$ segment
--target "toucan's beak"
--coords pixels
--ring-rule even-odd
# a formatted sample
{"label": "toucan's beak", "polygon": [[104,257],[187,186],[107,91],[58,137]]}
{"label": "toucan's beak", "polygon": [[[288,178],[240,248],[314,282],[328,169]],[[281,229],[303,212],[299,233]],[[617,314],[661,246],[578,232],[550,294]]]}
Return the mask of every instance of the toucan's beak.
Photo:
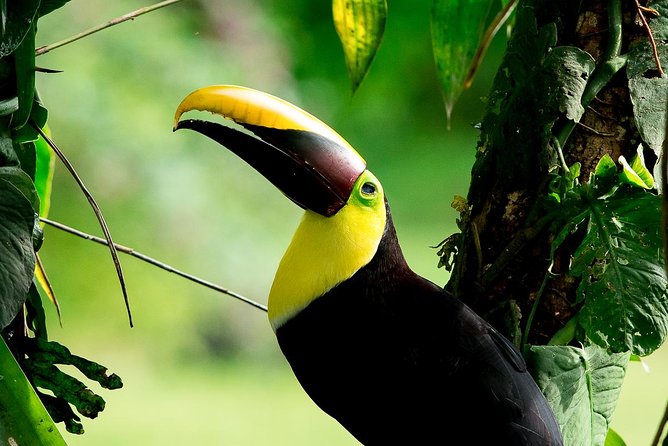
{"label": "toucan's beak", "polygon": [[[324,123],[296,106],[266,93],[242,87],[221,85],[202,88],[188,95],[180,104],[175,115],[174,130],[186,128],[194,130],[207,136],[223,145],[248,163],[298,205],[325,216],[333,215],[346,204],[356,180],[365,170],[366,164],[359,154],[340,136]],[[180,120],[182,114],[192,110],[209,111],[231,120],[247,129],[250,133],[220,124],[201,120]]]}

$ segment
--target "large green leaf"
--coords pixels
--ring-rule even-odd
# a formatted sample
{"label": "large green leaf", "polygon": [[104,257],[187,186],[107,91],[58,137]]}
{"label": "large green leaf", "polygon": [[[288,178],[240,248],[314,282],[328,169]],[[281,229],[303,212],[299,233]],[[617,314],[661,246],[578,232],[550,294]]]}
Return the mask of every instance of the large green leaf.
{"label": "large green leaf", "polygon": [[536,381],[546,397],[554,412],[563,434],[565,445],[603,446],[624,378],[626,365],[630,355],[626,353],[610,354],[596,346],[590,346],[583,349],[566,346],[532,346],[529,358],[529,364]]}
{"label": "large green leaf", "polygon": [[32,27],[40,4],[40,0],[15,0],[7,2],[6,27],[0,43],[0,57],[4,57],[12,53],[21,43],[31,27]]}
{"label": "large green leaf", "polygon": [[333,0],[332,8],[335,28],[343,46],[346,63],[354,92],[362,81],[366,74],[382,40],[385,27],[387,12],[386,0]]}
{"label": "large green leaf", "polygon": [[443,93],[446,111],[449,121],[455,103],[464,89],[464,84],[475,55],[484,35],[486,20],[494,0],[434,0],[432,5],[431,24],[432,43],[437,71]]}
{"label": "large green leaf", "polygon": [[664,267],[661,233],[661,199],[656,195],[626,186],[618,188],[612,196],[591,197],[586,204],[588,225],[584,239],[574,254],[571,275],[583,277],[577,291],[579,302],[585,302],[578,317],[589,338],[601,346],[608,347],[617,352],[629,351],[642,356],[647,355],[662,344],[668,331],[668,307],[667,284]]}
{"label": "large green leaf", "polygon": [[35,391],[9,350],[2,337],[0,337],[0,385],[0,445],[7,445],[67,446],[65,442]]}
{"label": "large green leaf", "polygon": [[32,282],[35,268],[35,256],[32,239],[35,213],[30,203],[23,194],[7,180],[0,179],[0,329],[6,327],[16,315],[23,304]]}

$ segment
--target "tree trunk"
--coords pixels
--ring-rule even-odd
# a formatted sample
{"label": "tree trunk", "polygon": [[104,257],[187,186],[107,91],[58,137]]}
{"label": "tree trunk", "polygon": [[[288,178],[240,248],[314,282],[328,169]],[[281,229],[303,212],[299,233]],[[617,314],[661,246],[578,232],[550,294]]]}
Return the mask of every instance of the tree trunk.
{"label": "tree trunk", "polygon": [[[616,160],[620,155],[631,156],[640,141],[634,122],[625,70],[604,71],[602,65],[627,49],[627,44],[642,35],[642,29],[635,24],[634,2],[524,0],[519,2],[514,27],[503,62],[495,78],[481,132],[468,198],[469,212],[462,215],[462,236],[449,288],[518,345],[534,305],[536,311],[527,341],[531,344],[545,344],[577,311],[575,292],[579,283],[566,273],[574,246],[564,246],[551,257],[551,242],[554,236],[549,229],[549,209],[544,204],[550,182],[550,175],[561,168],[558,140],[561,144],[566,164],[582,163],[581,180],[586,179],[600,158],[607,153]],[[575,104],[570,96],[585,89],[581,102],[585,112],[577,125],[579,98]],[[575,55],[578,62],[571,65],[561,54]],[[621,32],[621,19],[625,25],[620,47],[617,32]],[[586,52],[594,59],[588,63]],[[589,64],[594,71],[583,69]]]}

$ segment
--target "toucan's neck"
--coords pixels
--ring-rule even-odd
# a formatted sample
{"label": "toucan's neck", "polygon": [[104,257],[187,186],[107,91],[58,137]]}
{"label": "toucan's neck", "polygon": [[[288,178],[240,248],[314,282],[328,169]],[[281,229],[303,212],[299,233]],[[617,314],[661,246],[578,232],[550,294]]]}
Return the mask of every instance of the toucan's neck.
{"label": "toucan's neck", "polygon": [[332,217],[325,217],[310,211],[306,211],[290,244],[279,265],[269,296],[269,320],[275,330],[313,301],[352,276],[371,261],[376,254],[382,238],[388,234],[396,239],[394,228],[388,218],[389,210],[386,204],[375,209],[352,205],[346,205]]}

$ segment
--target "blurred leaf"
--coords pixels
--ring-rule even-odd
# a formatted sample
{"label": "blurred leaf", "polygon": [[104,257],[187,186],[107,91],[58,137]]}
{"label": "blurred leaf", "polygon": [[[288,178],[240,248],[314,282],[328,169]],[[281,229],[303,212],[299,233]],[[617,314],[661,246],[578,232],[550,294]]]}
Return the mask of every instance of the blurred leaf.
{"label": "blurred leaf", "polygon": [[0,329],[6,327],[16,315],[23,304],[32,282],[35,266],[35,257],[32,240],[34,221],[34,212],[30,203],[19,190],[8,181],[0,179]]}
{"label": "blurred leaf", "polygon": [[39,8],[38,13],[40,17],[48,14],[61,7],[71,0],[41,0]]}
{"label": "blurred leaf", "polygon": [[7,3],[6,25],[4,33],[0,42],[0,58],[7,56],[15,51],[16,48],[21,44],[29,30],[33,25],[40,2],[40,0],[15,0]]}
{"label": "blurred leaf", "polygon": [[631,163],[628,163],[623,155],[619,157],[619,161],[623,168],[623,170],[620,175],[620,180],[626,183],[645,189],[651,189],[654,185],[654,179],[652,175],[646,167],[644,162],[644,158],[642,150],[642,145],[638,149],[637,153],[631,161]]}
{"label": "blurred leaf", "polygon": [[537,383],[545,395],[554,412],[563,434],[565,445],[580,445],[603,446],[611,418],[614,411],[624,378],[626,365],[629,357],[628,353],[609,354],[598,346],[589,346],[584,349],[566,346],[531,346],[529,362]]}
{"label": "blurred leaf", "polygon": [[657,196],[638,189],[620,187],[614,195],[588,199],[586,204],[588,221],[587,234],[574,254],[570,274],[583,277],[576,293],[579,301],[584,303],[578,317],[579,322],[585,329],[588,337],[601,346],[607,346],[615,352],[629,351],[642,356],[648,355],[663,342],[668,331],[668,313],[667,284],[664,267],[661,231],[661,199]]}
{"label": "blurred leaf", "polygon": [[[0,430],[2,437],[0,443],[5,444],[52,446],[67,446],[45,408],[5,343],[4,339],[0,336],[0,369],[2,373],[2,379],[0,379]],[[5,443],[5,439],[13,440]]]}
{"label": "blurred leaf", "polygon": [[578,122],[585,111],[580,102],[589,77],[595,67],[595,60],[586,52],[576,47],[560,46],[549,52],[544,61],[542,69],[544,73],[546,100],[548,104],[554,106],[569,119]]}
{"label": "blurred leaf", "polygon": [[383,36],[385,27],[387,12],[386,0],[334,0],[332,5],[334,24],[344,50],[345,59],[354,93],[367,73],[371,63],[377,52]]}
{"label": "blurred leaf", "polygon": [[606,435],[604,446],[626,446],[626,444],[619,434],[611,428],[608,430],[607,437]]}
{"label": "blurred leaf", "polygon": [[431,20],[432,43],[436,66],[443,93],[448,121],[450,120],[453,107],[464,88],[464,84],[475,55],[484,35],[486,20],[493,2],[492,0],[434,0],[432,5]]}
{"label": "blurred leaf", "polygon": [[[47,217],[49,212],[53,177],[55,166],[55,157],[53,151],[46,141],[40,135],[39,139],[35,141],[36,159],[35,187],[40,199],[40,206],[39,215],[42,217]],[[51,133],[48,126],[44,126],[44,130],[49,138]]]}
{"label": "blurred leaf", "polygon": [[25,37],[19,46],[15,49],[15,62],[18,102],[19,108],[12,116],[12,129],[16,130],[22,128],[26,125],[31,114],[35,92],[35,28],[34,24],[29,29]]}

